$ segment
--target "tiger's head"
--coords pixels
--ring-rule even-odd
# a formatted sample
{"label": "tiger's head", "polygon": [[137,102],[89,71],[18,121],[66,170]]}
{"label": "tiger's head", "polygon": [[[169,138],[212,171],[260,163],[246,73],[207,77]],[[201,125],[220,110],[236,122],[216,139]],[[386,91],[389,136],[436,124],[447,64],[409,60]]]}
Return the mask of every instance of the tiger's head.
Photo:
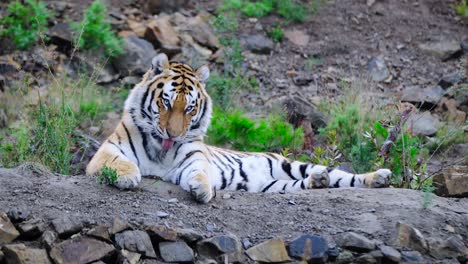
{"label": "tiger's head", "polygon": [[132,91],[126,102],[125,110],[128,112],[140,131],[151,134],[153,138],[159,141],[163,149],[167,150],[171,148],[175,142],[187,140],[204,136],[209,125],[212,111],[212,106],[211,99],[205,89],[205,83],[209,76],[209,70],[207,66],[202,66],[195,70],[190,66],[186,64],[177,62],[170,62],[165,54],[160,54],[153,58],[151,67],[145,74],[142,80]]}

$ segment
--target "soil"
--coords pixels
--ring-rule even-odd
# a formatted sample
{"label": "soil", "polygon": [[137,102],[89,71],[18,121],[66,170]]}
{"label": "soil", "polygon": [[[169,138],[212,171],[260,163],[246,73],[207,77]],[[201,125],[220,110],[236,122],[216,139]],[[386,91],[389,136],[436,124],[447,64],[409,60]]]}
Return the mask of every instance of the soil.
{"label": "soil", "polygon": [[[208,204],[198,204],[185,192],[178,187],[158,180],[145,178],[138,189],[131,191],[121,191],[115,188],[98,184],[96,178],[83,176],[69,176],[65,177],[37,171],[30,166],[23,166],[16,169],[0,169],[0,211],[7,211],[14,208],[29,211],[31,215],[51,220],[60,215],[66,214],[88,223],[110,223],[113,218],[117,216],[136,224],[160,223],[174,227],[191,228],[206,234],[232,233],[241,238],[247,238],[254,244],[273,237],[280,237],[291,239],[300,234],[309,233],[323,235],[333,244],[335,235],[348,231],[358,232],[391,245],[395,243],[396,223],[401,221],[420,229],[425,237],[445,238],[451,235],[447,230],[449,224],[468,243],[468,199],[449,199],[434,196],[431,200],[431,205],[425,210],[422,205],[422,192],[403,189],[355,189],[351,188],[339,189],[317,189],[294,194],[256,194],[241,192],[218,192],[216,197]],[[157,217],[158,210],[170,215],[166,218]]]}

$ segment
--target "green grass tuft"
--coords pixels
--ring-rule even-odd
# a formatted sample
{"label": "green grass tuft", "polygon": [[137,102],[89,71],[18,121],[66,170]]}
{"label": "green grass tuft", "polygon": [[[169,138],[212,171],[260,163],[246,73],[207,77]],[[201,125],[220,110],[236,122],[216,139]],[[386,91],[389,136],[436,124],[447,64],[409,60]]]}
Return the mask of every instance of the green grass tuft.
{"label": "green grass tuft", "polygon": [[97,180],[99,184],[114,185],[117,181],[119,177],[119,176],[116,170],[107,166],[104,166],[100,171],[99,176],[98,174]]}

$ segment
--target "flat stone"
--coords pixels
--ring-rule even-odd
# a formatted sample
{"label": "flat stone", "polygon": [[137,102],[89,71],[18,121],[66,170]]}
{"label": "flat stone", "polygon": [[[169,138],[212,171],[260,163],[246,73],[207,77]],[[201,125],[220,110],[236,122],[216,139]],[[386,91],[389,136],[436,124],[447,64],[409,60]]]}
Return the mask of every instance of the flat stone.
{"label": "flat stone", "polygon": [[203,235],[200,233],[192,229],[178,229],[177,232],[177,237],[187,242],[188,243],[193,243],[199,241],[203,239]]}
{"label": "flat stone", "polygon": [[374,249],[375,249],[375,243],[372,241],[361,235],[357,234],[353,232],[348,232],[338,237],[337,241],[336,241],[338,246],[358,252],[368,252]]}
{"label": "flat stone", "polygon": [[358,264],[375,264],[379,263],[377,261],[372,255],[368,254],[363,254],[356,259],[355,263]]}
{"label": "flat stone", "polygon": [[62,52],[70,52],[73,48],[73,38],[72,33],[70,29],[69,23],[64,22],[60,22],[48,29],[47,34],[50,39],[51,43],[55,44]]}
{"label": "flat stone", "polygon": [[139,253],[146,257],[156,258],[156,254],[153,247],[151,240],[149,236],[146,232],[142,231],[124,231],[123,233],[119,233],[115,235],[115,240],[117,244],[121,249],[125,249],[130,251]]}
{"label": "flat stone", "polygon": [[[434,185],[438,187],[435,192],[436,194],[441,196],[456,197],[468,197],[468,174],[466,173],[468,170],[468,166],[464,165],[454,165],[439,173],[434,176]],[[462,156],[467,154],[463,154],[459,156]]]}
{"label": "flat stone", "polygon": [[217,236],[203,240],[197,243],[197,247],[199,254],[205,257],[209,258],[214,259],[220,256],[220,255],[238,252],[242,250],[240,242],[238,238],[232,235],[224,235],[220,236]]}
{"label": "flat stone", "polygon": [[45,230],[46,228],[46,224],[43,219],[37,218],[36,218],[18,224],[17,226],[22,238],[33,239],[40,237]]}
{"label": "flat stone", "polygon": [[419,49],[425,53],[439,58],[443,61],[458,57],[462,52],[460,42],[456,41],[446,40],[442,41],[438,41],[425,43],[422,43],[418,45]]}
{"label": "flat stone", "polygon": [[401,263],[410,264],[418,264],[425,263],[424,259],[420,252],[416,251],[402,251],[401,254],[402,258],[401,259]]}
{"label": "flat stone", "polygon": [[147,233],[151,236],[152,241],[162,242],[160,241],[175,241],[177,238],[177,234],[176,230],[167,227],[162,225],[154,225],[149,227],[146,229]]}
{"label": "flat stone", "polygon": [[401,260],[401,254],[395,249],[389,246],[388,246],[383,245],[379,247],[382,253],[384,258],[387,262],[394,263],[399,263]]}
{"label": "flat stone", "polygon": [[108,242],[112,242],[110,236],[108,229],[109,228],[103,225],[100,225],[93,228],[86,233],[89,236],[97,238]]}
{"label": "flat stone", "polygon": [[72,239],[66,240],[60,243],[53,246],[50,252],[50,256],[56,264],[83,264],[99,260],[105,257],[111,255],[115,249],[112,245],[92,238],[79,236]]}
{"label": "flat stone", "polygon": [[81,231],[82,227],[82,223],[75,218],[71,218],[67,216],[62,216],[64,217],[57,218],[52,221],[52,224],[57,232],[60,238],[64,239],[69,237],[72,235],[77,233]]}
{"label": "flat stone", "polygon": [[123,249],[119,251],[118,259],[118,263],[125,264],[138,264],[141,258],[141,254],[134,252],[129,251],[124,249]]}
{"label": "flat stone", "polygon": [[380,82],[387,80],[390,76],[390,73],[386,65],[385,60],[379,57],[374,57],[369,61],[368,66],[368,71],[373,81]]}
{"label": "flat stone", "polygon": [[17,223],[22,222],[28,219],[30,214],[30,211],[24,208],[12,208],[14,209],[10,209],[7,214],[12,223]]}
{"label": "flat stone", "polygon": [[443,97],[444,91],[441,86],[434,86],[426,88],[422,88],[418,86],[409,86],[404,89],[401,94],[401,100],[404,102],[408,102],[419,105],[428,104],[431,106],[437,105]]}
{"label": "flat stone", "polygon": [[49,251],[58,239],[58,234],[50,230],[47,230],[42,234],[41,239],[40,238],[42,244],[43,244]]}
{"label": "flat stone", "polygon": [[113,234],[119,233],[130,228],[129,223],[121,218],[119,217],[115,217],[113,220],[112,225],[109,231],[111,233],[109,234],[115,235]]}
{"label": "flat stone", "polygon": [[255,261],[268,263],[285,262],[291,260],[287,253],[285,245],[283,239],[279,238],[268,240],[260,244],[254,246],[250,248],[246,251],[247,256],[251,259]]}
{"label": "flat stone", "polygon": [[272,40],[261,34],[257,34],[255,35],[250,35],[246,37],[241,38],[241,42],[244,46],[247,49],[253,52],[253,53],[264,54],[270,54],[274,46],[274,44]]}
{"label": "flat stone", "polygon": [[37,249],[28,247],[23,244],[13,244],[11,245],[7,245],[2,248],[3,254],[4,252],[5,257],[4,257],[8,264],[52,264],[48,257],[46,250],[42,249]]}
{"label": "flat stone", "polygon": [[398,222],[396,226],[397,228],[397,244],[403,247],[407,247],[421,252],[426,252],[428,248],[427,242],[426,241],[421,232],[417,229],[409,225],[402,222]]}
{"label": "flat stone", "polygon": [[159,251],[162,259],[166,262],[192,262],[194,259],[194,253],[192,249],[184,242],[182,241],[178,241],[180,242],[163,242],[159,243]]}
{"label": "flat stone", "polygon": [[443,259],[463,257],[468,257],[468,249],[465,245],[461,237],[457,236],[458,235],[454,235],[445,240],[437,239],[432,238],[428,240],[429,254],[435,258],[439,259]]}
{"label": "flat stone", "polygon": [[307,34],[307,33],[301,30],[297,30],[296,29],[292,30],[286,30],[284,31],[284,35],[289,41],[298,46],[307,46],[307,45],[309,42],[310,37]]}
{"label": "flat stone", "polygon": [[438,85],[444,89],[447,89],[459,83],[463,80],[464,76],[465,75],[461,72],[456,72],[446,75],[444,75],[439,82]]}
{"label": "flat stone", "polygon": [[179,35],[173,27],[170,21],[171,16],[165,14],[161,14],[147,23],[147,29],[144,36],[156,49],[160,49],[161,51],[169,56],[177,54],[181,51]]}
{"label": "flat stone", "polygon": [[441,124],[438,118],[433,115],[429,112],[421,112],[423,113],[418,113],[411,115],[406,123],[406,125],[412,128],[412,133],[415,135],[431,136],[435,135],[439,128],[440,128]]}
{"label": "flat stone", "polygon": [[17,238],[20,234],[15,227],[11,222],[6,213],[0,212],[0,245],[6,244],[11,242]]}
{"label": "flat stone", "polygon": [[130,36],[124,39],[124,46],[123,44],[124,53],[121,55],[113,59],[112,63],[117,71],[124,76],[135,75],[141,75],[145,73],[151,66],[152,58],[156,56],[156,53],[151,43],[143,39],[139,38],[135,36]]}
{"label": "flat stone", "polygon": [[299,237],[293,240],[289,245],[289,256],[298,259],[307,261],[310,263],[326,263],[328,256],[328,243],[323,237],[307,234]]}

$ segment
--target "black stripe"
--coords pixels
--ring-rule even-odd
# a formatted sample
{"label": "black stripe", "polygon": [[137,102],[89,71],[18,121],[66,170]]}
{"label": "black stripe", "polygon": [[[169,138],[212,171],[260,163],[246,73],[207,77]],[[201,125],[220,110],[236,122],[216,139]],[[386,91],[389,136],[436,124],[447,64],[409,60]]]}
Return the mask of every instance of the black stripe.
{"label": "black stripe", "polygon": [[156,90],[154,89],[152,92],[148,106],[148,108],[147,108],[149,112],[153,112],[151,108],[152,102],[153,102]]}
{"label": "black stripe", "polygon": [[221,188],[221,190],[225,189],[227,184],[227,180],[225,176],[224,171],[221,171],[222,183],[220,190]]}
{"label": "black stripe", "polygon": [[196,123],[190,127],[192,128],[190,129],[198,129],[201,125],[200,123],[201,121],[204,117],[207,111],[206,112],[207,108],[207,101],[209,101],[205,99],[203,104],[203,108],[201,109],[202,111],[200,115],[200,117],[197,122],[198,123]]}
{"label": "black stripe", "polygon": [[274,178],[273,173],[273,167],[272,162],[269,158],[265,158],[268,160],[270,171],[270,175],[273,179]]}
{"label": "black stripe", "polygon": [[275,180],[273,181],[264,188],[263,188],[262,192],[264,192],[268,191],[269,188],[270,190],[271,186],[272,186],[277,182],[279,181],[277,180]]}
{"label": "black stripe", "polygon": [[113,160],[110,162],[114,162],[118,157],[119,156],[115,156]]}
{"label": "black stripe", "polygon": [[181,169],[177,178],[176,183],[178,185],[180,185],[181,179],[185,170],[191,166],[196,160],[194,160],[188,163]]}
{"label": "black stripe", "polygon": [[126,156],[126,155],[122,149],[119,147],[121,146],[119,146],[115,143],[109,140],[108,141],[108,142],[115,146],[118,150],[119,149],[121,153],[125,156]]}
{"label": "black stripe", "polygon": [[327,167],[327,172],[329,173],[335,169],[332,167]]}
{"label": "black stripe", "polygon": [[264,153],[269,156],[275,160],[278,160],[277,156],[275,154],[269,153]]}
{"label": "black stripe", "polygon": [[194,150],[192,151],[187,153],[182,161],[178,163],[178,166],[182,165],[184,163],[192,156],[197,153],[202,153],[203,155],[202,151],[198,150]]}
{"label": "black stripe", "polygon": [[127,134],[127,136],[129,140],[130,146],[135,157],[136,157],[138,166],[139,168],[139,164],[140,164],[138,156],[137,156],[133,142],[133,141],[127,128],[123,122],[122,123],[122,124]]}
{"label": "black stripe", "polygon": [[228,185],[230,186],[232,183],[234,179],[235,175],[235,169],[231,167],[231,176],[230,181]]}
{"label": "black stripe", "polygon": [[239,173],[241,177],[242,177],[244,182],[248,182],[248,177],[242,167],[243,165],[241,160],[239,159],[235,159],[239,166]]}
{"label": "black stripe", "polygon": [[287,183],[285,183],[284,187],[283,185],[282,191],[285,191],[287,186]]}
{"label": "black stripe", "polygon": [[291,165],[288,161],[284,160],[282,163],[282,168],[291,179],[296,180],[296,178],[294,178],[291,172]]}
{"label": "black stripe", "polygon": [[343,178],[338,179],[337,181],[333,186],[334,188],[338,188],[341,186],[339,184],[342,179]]}
{"label": "black stripe", "polygon": [[149,91],[149,87],[145,90],[145,94],[144,92],[140,105],[141,115],[143,119],[145,116],[145,115],[149,118],[148,114],[145,112],[144,107]]}
{"label": "black stripe", "polygon": [[178,155],[178,152],[180,149],[184,144],[180,143],[178,147],[176,148],[173,159],[175,160],[176,156]]}
{"label": "black stripe", "polygon": [[248,191],[247,185],[244,183],[238,183],[237,188],[236,186],[236,190],[243,190]]}
{"label": "black stripe", "polygon": [[354,174],[351,180],[350,186],[353,187],[354,187],[355,180],[355,176]]}
{"label": "black stripe", "polygon": [[305,189],[304,179],[303,181],[302,179],[301,184],[301,189]]}
{"label": "black stripe", "polygon": [[292,187],[294,187],[299,181],[300,180],[296,180],[293,184]]}
{"label": "black stripe", "polygon": [[301,174],[302,177],[305,178],[306,178],[306,171],[308,164],[301,164],[299,167]]}

